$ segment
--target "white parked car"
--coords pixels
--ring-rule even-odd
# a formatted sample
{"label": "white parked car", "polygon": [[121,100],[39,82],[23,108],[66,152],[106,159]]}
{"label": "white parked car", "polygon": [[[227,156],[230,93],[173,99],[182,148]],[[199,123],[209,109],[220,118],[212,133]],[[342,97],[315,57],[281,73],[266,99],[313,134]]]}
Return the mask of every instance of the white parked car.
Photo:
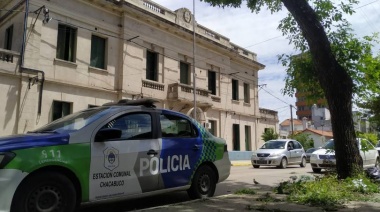
{"label": "white parked car", "polygon": [[[313,172],[320,173],[322,169],[335,168],[336,164],[335,154],[334,147],[334,141],[335,140],[331,139],[326,142],[325,146],[320,149],[313,152],[310,159],[310,162]],[[363,167],[365,168],[377,166],[379,165],[379,156],[378,152],[371,142],[366,139],[357,138],[357,142],[359,146],[360,154],[363,160]]]}
{"label": "white parked car", "polygon": [[299,142],[295,140],[285,139],[280,139],[276,140],[270,140],[266,142],[261,148],[253,152],[253,154],[251,158],[251,162],[254,168],[258,168],[261,166],[276,166],[281,168],[285,168],[289,165],[299,165],[302,167],[306,167],[306,157],[305,152],[303,146]]}

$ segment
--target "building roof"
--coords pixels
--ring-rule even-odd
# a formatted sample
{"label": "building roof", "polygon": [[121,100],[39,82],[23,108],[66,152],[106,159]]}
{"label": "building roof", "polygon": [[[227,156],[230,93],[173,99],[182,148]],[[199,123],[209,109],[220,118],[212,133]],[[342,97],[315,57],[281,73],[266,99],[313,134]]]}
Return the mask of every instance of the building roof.
{"label": "building roof", "polygon": [[333,132],[331,131],[325,131],[319,130],[308,128],[302,131],[303,132],[309,132],[319,135],[329,137],[333,137]]}
{"label": "building roof", "polygon": [[[287,119],[280,123],[281,126],[290,126],[291,121],[289,120],[291,119]],[[297,119],[293,119],[293,125],[302,125],[302,121]]]}

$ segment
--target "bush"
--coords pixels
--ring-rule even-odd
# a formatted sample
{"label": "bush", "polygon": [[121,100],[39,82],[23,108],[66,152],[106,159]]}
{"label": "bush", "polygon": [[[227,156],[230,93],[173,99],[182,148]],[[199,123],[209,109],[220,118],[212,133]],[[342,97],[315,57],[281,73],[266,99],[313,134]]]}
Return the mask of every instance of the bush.
{"label": "bush", "polygon": [[364,138],[368,140],[375,146],[376,146],[378,142],[378,138],[377,134],[373,133],[368,133],[356,132],[356,136],[359,138]]}
{"label": "bush", "polygon": [[298,180],[288,181],[280,183],[280,186],[276,188],[278,193],[289,193],[288,200],[293,202],[326,208],[333,208],[341,206],[344,203],[352,200],[365,199],[367,194],[380,193],[379,185],[373,182],[364,175],[361,175],[355,178],[348,178],[344,180],[338,180],[336,176],[330,174],[329,176],[317,177],[313,180],[310,178],[302,177]]}
{"label": "bush", "polygon": [[314,140],[311,138],[310,138],[308,134],[298,133],[300,134],[290,135],[289,138],[296,140],[301,143],[302,146],[304,147],[305,151],[310,148],[313,148],[314,146]]}
{"label": "bush", "polygon": [[266,128],[265,132],[261,135],[261,137],[265,142],[270,140],[277,139],[279,136],[274,130],[273,128]]}

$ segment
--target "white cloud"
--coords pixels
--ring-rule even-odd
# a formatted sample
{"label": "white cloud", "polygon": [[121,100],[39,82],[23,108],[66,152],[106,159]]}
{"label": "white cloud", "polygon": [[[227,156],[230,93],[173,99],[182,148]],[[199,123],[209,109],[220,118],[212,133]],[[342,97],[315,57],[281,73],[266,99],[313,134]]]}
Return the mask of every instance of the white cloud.
{"label": "white cloud", "polygon": [[[244,4],[241,8],[222,8],[209,6],[209,4],[195,0],[195,18],[198,23],[224,36],[228,37],[230,41],[253,52],[257,53],[259,62],[267,66],[259,72],[259,84],[266,84],[259,93],[259,106],[265,108],[279,111],[279,118],[280,122],[287,118],[290,118],[290,111],[289,104],[295,105],[295,98],[282,95],[281,91],[285,84],[284,79],[286,75],[285,69],[277,60],[277,55],[284,54],[294,53],[293,47],[288,42],[277,28],[279,21],[287,14],[286,10],[273,14],[266,10],[262,10],[259,14],[252,13]],[[378,21],[380,18],[380,1],[366,0],[362,0],[360,4],[356,7],[356,12],[353,16],[349,17],[349,21],[351,22],[356,33],[360,36],[368,35],[374,32],[380,32],[380,25]],[[185,7],[193,12],[193,2],[182,0],[155,0],[153,1],[173,11]],[[293,111],[293,117],[295,117],[295,111]]]}

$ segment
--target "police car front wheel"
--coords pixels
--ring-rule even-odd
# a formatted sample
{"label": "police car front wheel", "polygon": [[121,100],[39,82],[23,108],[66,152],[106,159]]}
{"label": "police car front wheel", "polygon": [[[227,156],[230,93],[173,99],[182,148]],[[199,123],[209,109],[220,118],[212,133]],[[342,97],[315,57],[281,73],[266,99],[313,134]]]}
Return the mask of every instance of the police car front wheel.
{"label": "police car front wheel", "polygon": [[38,174],[34,175],[27,179],[20,185],[15,194],[12,203],[11,211],[14,212],[22,211],[29,212],[35,211],[37,212],[44,211],[71,212],[75,210],[76,204],[76,194],[75,189],[71,181],[65,176],[61,174],[49,172],[45,172]]}
{"label": "police car front wheel", "polygon": [[201,167],[200,167],[195,174],[192,181],[192,184],[189,190],[187,191],[190,198],[195,199],[208,197],[212,197],[214,194],[216,186],[216,178],[214,170],[210,167],[206,165],[205,165]]}

